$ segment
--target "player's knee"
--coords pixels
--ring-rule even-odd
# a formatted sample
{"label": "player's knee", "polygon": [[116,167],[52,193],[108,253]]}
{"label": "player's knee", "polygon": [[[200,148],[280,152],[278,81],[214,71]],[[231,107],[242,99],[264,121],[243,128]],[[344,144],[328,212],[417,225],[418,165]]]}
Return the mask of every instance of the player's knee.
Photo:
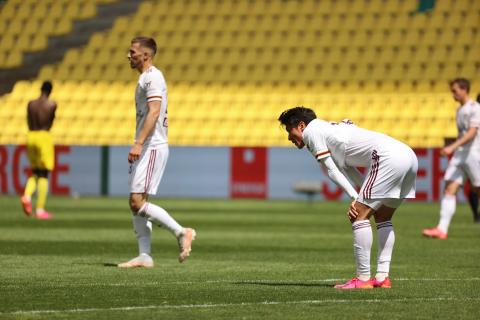
{"label": "player's knee", "polygon": [[456,194],[458,190],[460,185],[457,183],[449,181],[447,181],[444,192],[445,195],[450,195],[452,196],[456,195]]}
{"label": "player's knee", "polygon": [[130,208],[133,214],[136,215],[138,214],[143,205],[145,201],[144,199],[137,197],[130,197],[129,204],[130,204]]}
{"label": "player's knee", "polygon": [[359,202],[356,202],[355,205],[355,209],[357,210],[358,214],[354,221],[356,221],[369,220],[371,216],[375,211],[375,210],[369,207],[369,206]]}
{"label": "player's knee", "polygon": [[393,208],[382,205],[380,209],[378,209],[374,215],[375,221],[377,223],[379,223],[391,220],[396,209],[397,208]]}

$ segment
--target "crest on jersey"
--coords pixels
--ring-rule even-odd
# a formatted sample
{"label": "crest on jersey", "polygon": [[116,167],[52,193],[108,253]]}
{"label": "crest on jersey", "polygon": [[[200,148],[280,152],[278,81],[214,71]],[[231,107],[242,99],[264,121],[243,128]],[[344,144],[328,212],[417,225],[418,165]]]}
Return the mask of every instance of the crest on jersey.
{"label": "crest on jersey", "polygon": [[146,88],[150,87],[151,83],[151,81],[149,82],[145,82],[145,86]]}

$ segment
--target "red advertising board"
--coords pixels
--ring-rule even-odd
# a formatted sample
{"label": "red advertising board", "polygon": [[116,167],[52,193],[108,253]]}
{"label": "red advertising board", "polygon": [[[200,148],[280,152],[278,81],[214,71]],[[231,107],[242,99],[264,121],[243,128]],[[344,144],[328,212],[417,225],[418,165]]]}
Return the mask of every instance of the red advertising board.
{"label": "red advertising board", "polygon": [[240,147],[233,147],[231,150],[230,165],[231,163],[230,178],[230,194],[231,198],[253,198],[266,199],[268,191],[267,174],[267,149],[258,147],[254,148]]}
{"label": "red advertising board", "polygon": [[[0,146],[0,193],[4,194],[9,193],[8,186],[12,185],[15,194],[22,194],[24,190],[24,185],[23,180],[32,174],[31,169],[27,161],[26,149],[24,145],[17,145],[12,149],[8,149],[4,146]],[[50,192],[59,195],[65,195],[70,193],[70,189],[68,185],[61,185],[59,182],[59,175],[66,174],[71,170],[69,164],[60,162],[59,158],[61,154],[66,154],[70,153],[70,146],[55,146],[55,165],[54,169],[51,173],[50,180]]]}

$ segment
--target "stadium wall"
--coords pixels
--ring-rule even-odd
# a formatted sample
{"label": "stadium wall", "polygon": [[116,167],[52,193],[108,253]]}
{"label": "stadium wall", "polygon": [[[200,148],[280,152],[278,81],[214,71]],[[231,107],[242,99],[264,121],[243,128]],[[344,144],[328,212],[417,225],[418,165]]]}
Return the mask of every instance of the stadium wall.
{"label": "stadium wall", "polygon": [[[335,200],[348,199],[338,187],[331,182],[308,152],[291,148],[189,147],[171,147],[169,159],[158,193],[158,197],[193,198],[238,198],[283,199],[305,199],[304,195],[294,193],[292,186],[299,181],[317,182],[322,185],[323,193],[316,199]],[[110,147],[56,146],[56,166],[50,178],[50,190],[52,194],[77,196],[90,195],[126,196],[128,192],[128,175],[129,165],[127,161],[128,147]],[[417,199],[424,201],[438,201],[443,187],[442,177],[447,165],[447,159],[440,156],[439,149],[415,149],[419,162],[419,169],[417,183]],[[28,162],[24,146],[0,146],[0,194],[21,194],[27,177],[30,173]],[[466,200],[462,193],[460,200]]]}

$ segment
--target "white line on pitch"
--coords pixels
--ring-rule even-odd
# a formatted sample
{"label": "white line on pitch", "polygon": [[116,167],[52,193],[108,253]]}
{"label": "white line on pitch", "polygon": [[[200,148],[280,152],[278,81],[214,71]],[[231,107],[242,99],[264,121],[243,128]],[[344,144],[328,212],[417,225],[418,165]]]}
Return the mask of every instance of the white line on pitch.
{"label": "white line on pitch", "polygon": [[32,310],[26,311],[22,310],[10,312],[0,312],[0,315],[38,314],[67,313],[80,313],[106,311],[126,311],[148,309],[155,309],[159,310],[166,309],[180,309],[203,308],[213,308],[236,307],[247,306],[270,305],[300,305],[327,304],[360,302],[367,303],[380,303],[403,302],[429,302],[452,301],[460,301],[479,302],[480,298],[467,298],[463,299],[455,298],[430,298],[378,299],[337,299],[315,300],[285,301],[244,302],[242,303],[224,303],[212,304],[208,303],[204,304],[174,305],[160,305],[138,306],[103,308],[68,309],[62,310]]}

